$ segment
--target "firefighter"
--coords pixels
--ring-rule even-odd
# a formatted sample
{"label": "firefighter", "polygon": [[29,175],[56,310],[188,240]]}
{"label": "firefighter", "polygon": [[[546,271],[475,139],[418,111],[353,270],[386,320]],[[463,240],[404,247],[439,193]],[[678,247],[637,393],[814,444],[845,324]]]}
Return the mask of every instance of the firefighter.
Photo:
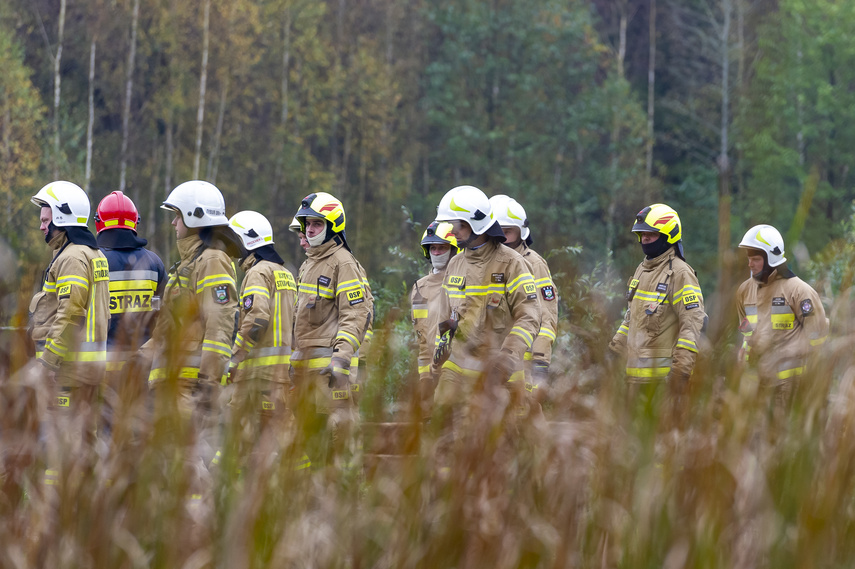
{"label": "firefighter", "polygon": [[237,307],[238,301],[234,267],[230,257],[242,257],[240,241],[228,227],[223,196],[217,187],[205,181],[193,180],[177,185],[160,207],[174,213],[172,224],[175,228],[180,259],[170,270],[159,316],[151,338],[141,349],[144,358],[152,362],[149,383],[157,399],[169,409],[175,397],[182,419],[194,415],[193,426],[201,432],[201,455],[207,464],[213,456],[214,426],[218,417],[216,406],[221,383],[224,378],[231,353],[238,315]]}
{"label": "firefighter", "polygon": [[133,201],[120,191],[114,191],[101,200],[97,208],[95,218],[98,244],[108,261],[110,269],[110,307],[111,319],[108,337],[108,371],[120,371],[125,363],[150,336],[154,318],[165,283],[166,272],[162,261],[157,254],[145,248],[148,240],[138,237],[137,229],[140,218]]}
{"label": "firefighter", "polygon": [[626,356],[626,377],[631,389],[629,399],[632,404],[640,397],[642,402],[651,402],[651,405],[642,404],[639,408],[654,409],[652,402],[660,384],[664,381],[669,388],[674,412],[682,413],[682,398],[687,391],[698,353],[698,348],[706,318],[701,290],[695,273],[685,260],[682,242],[681,224],[677,212],[665,204],[654,204],[642,209],[637,215],[632,230],[637,236],[645,257],[629,281],[626,294],[627,308],[623,321],[610,344],[612,351]]}
{"label": "firefighter", "polygon": [[498,195],[490,198],[495,218],[501,226],[506,238],[505,245],[521,254],[528,264],[537,286],[541,308],[541,319],[540,329],[530,349],[525,353],[526,367],[526,390],[531,401],[538,407],[545,397],[548,386],[548,369],[550,364],[553,344],[555,340],[558,320],[558,306],[556,289],[547,262],[531,246],[533,241],[525,209],[516,200],[505,195]]}
{"label": "firefighter", "polygon": [[444,414],[450,409],[459,408],[475,392],[479,378],[484,378],[488,395],[503,397],[492,387],[504,385],[510,391],[512,407],[517,408],[522,404],[524,389],[523,356],[531,347],[540,329],[541,316],[536,285],[526,262],[519,253],[502,245],[506,239],[500,225],[494,218],[489,200],[481,190],[472,186],[459,186],[447,192],[438,206],[437,221],[450,223],[458,246],[464,251],[450,260],[446,271],[440,303],[440,322],[438,329],[441,338],[434,357],[434,368],[441,367],[434,405]]}
{"label": "firefighter", "polygon": [[[57,433],[77,442],[91,440],[94,433],[94,408],[100,383],[103,379],[106,360],[106,344],[110,318],[109,307],[109,269],[107,260],[98,248],[95,237],[87,227],[91,206],[87,195],[78,185],[65,181],[57,181],[44,186],[31,200],[40,210],[40,227],[46,242],[53,251],[53,257],[44,274],[41,291],[34,296],[29,307],[31,337],[36,346],[36,360],[44,366],[47,387],[53,391],[49,404]],[[70,421],[80,421],[73,429]]]}
{"label": "firefighter", "polygon": [[141,400],[140,395],[144,392],[145,382],[138,384],[138,370],[123,370],[126,363],[150,337],[165,282],[165,269],[162,260],[153,252],[145,248],[148,242],[137,234],[140,217],[132,200],[120,191],[114,191],[101,200],[96,210],[95,218],[98,244],[108,261],[110,273],[110,298],[109,305],[111,317],[107,341],[107,380],[104,385],[104,399],[106,404],[102,410],[107,431],[111,429],[113,414],[122,400],[127,405]]}
{"label": "firefighter", "polygon": [[419,346],[418,355],[419,392],[422,417],[430,418],[434,392],[438,378],[431,365],[439,339],[438,330],[440,311],[440,298],[443,293],[442,286],[449,260],[459,252],[451,223],[434,221],[427,227],[420,242],[425,258],[429,261],[431,268],[429,273],[415,282],[411,294],[412,322]]}
{"label": "firefighter", "polygon": [[[242,241],[246,254],[239,262],[245,274],[239,295],[240,321],[229,365],[229,379],[236,385],[231,405],[239,410],[249,409],[254,417],[260,417],[265,424],[275,417],[275,423],[280,429],[284,426],[288,411],[289,369],[296,283],[292,274],[284,266],[284,262],[274,247],[272,225],[262,214],[252,211],[241,211],[228,220],[230,227]],[[253,439],[260,430],[251,419],[248,427]]]}
{"label": "firefighter", "polygon": [[330,458],[330,451],[339,456],[347,443],[356,418],[356,410],[351,393],[350,379],[353,356],[359,348],[371,319],[363,276],[346,240],[344,207],[340,201],[328,193],[311,193],[303,199],[296,217],[308,242],[307,257],[299,271],[294,338],[295,349],[291,361],[298,402],[295,409],[303,436],[307,437],[312,464],[322,464]]}
{"label": "firefighter", "polygon": [[[374,299],[366,272],[357,259],[356,261],[365,291],[366,304],[371,314],[371,319],[359,348],[351,358],[350,379],[350,389],[354,404],[358,407],[362,384],[367,374],[368,353],[371,340],[373,336],[374,312]],[[300,240],[300,245],[304,252],[308,250],[309,244],[299,222],[295,216],[289,226],[289,230],[297,234]]]}
{"label": "firefighter", "polygon": [[784,242],[780,233],[771,225],[757,225],[748,230],[739,244],[746,252],[750,276],[738,289],[736,300],[743,342],[740,351],[741,358],[749,367],[757,372],[761,388],[771,391],[776,408],[789,409],[797,380],[816,365],[818,350],[827,338],[829,325],[818,293],[788,268],[784,254]]}

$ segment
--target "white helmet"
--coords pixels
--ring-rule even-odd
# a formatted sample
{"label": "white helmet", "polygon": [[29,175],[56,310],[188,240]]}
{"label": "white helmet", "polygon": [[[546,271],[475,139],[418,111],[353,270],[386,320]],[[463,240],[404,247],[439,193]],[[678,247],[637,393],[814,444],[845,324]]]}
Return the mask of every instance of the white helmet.
{"label": "white helmet", "polygon": [[437,209],[436,221],[448,221],[459,220],[467,222],[475,235],[483,235],[495,223],[490,202],[484,192],[473,186],[459,186],[450,190],[443,196]]}
{"label": "white helmet", "polygon": [[260,247],[274,244],[272,226],[265,216],[255,211],[242,211],[232,216],[229,220],[229,225],[234,232],[241,238],[244,247],[247,251],[251,251]]}
{"label": "white helmet", "polygon": [[293,232],[298,234],[303,232],[302,227],[299,221],[295,215],[289,225],[288,229]]}
{"label": "white helmet", "polygon": [[522,205],[513,198],[502,194],[490,197],[490,201],[494,218],[503,227],[519,227],[522,241],[527,240],[530,234],[529,224],[525,210]]}
{"label": "white helmet", "polygon": [[776,267],[786,262],[784,255],[784,242],[782,237],[778,230],[769,225],[761,224],[753,227],[747,231],[739,245],[740,248],[758,249],[764,251],[767,256],[768,265],[771,267]]}
{"label": "white helmet", "polygon": [[229,221],[225,213],[225,204],[223,196],[219,189],[211,183],[199,180],[193,180],[181,184],[174,188],[163,203],[161,208],[181,213],[185,225],[189,228],[193,228],[228,225]]}
{"label": "white helmet", "polygon": [[55,181],[43,187],[36,195],[31,198],[31,202],[40,207],[51,207],[53,225],[58,227],[71,226],[79,226],[86,227],[90,212],[91,206],[88,196],[83,189],[73,183],[65,181]]}

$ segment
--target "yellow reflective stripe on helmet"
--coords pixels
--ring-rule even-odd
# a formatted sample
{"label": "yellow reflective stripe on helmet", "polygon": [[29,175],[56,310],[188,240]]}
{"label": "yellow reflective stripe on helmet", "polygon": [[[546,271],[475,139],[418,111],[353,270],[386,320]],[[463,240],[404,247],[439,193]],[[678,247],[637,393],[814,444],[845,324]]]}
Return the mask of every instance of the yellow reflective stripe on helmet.
{"label": "yellow reflective stripe on helmet", "polygon": [[224,343],[212,340],[205,340],[203,343],[202,350],[204,351],[211,352],[223,355],[230,356],[231,354],[230,346]]}
{"label": "yellow reflective stripe on helmet", "polygon": [[670,367],[652,367],[650,368],[626,368],[627,375],[634,377],[639,377],[654,378],[666,376],[670,371]]}
{"label": "yellow reflective stripe on helmet", "polygon": [[511,329],[510,333],[518,336],[524,339],[528,347],[531,347],[534,339],[530,333],[524,329],[518,326],[515,326]]}
{"label": "yellow reflective stripe on helmet", "polygon": [[242,292],[241,299],[251,294],[257,294],[266,298],[270,298],[270,292],[268,288],[261,286],[249,286]]}
{"label": "yellow reflective stripe on helmet", "polygon": [[217,274],[215,275],[211,275],[197,281],[196,286],[196,291],[197,293],[205,289],[210,287],[224,284],[231,285],[236,288],[235,280],[229,274]]}
{"label": "yellow reflective stripe on helmet", "polygon": [[336,339],[344,339],[349,343],[356,349],[358,348],[360,343],[358,339],[353,335],[340,329],[336,335]]}
{"label": "yellow reflective stripe on helmet", "polygon": [[676,347],[680,347],[696,353],[698,352],[697,347],[695,342],[687,339],[679,338],[676,343]]}

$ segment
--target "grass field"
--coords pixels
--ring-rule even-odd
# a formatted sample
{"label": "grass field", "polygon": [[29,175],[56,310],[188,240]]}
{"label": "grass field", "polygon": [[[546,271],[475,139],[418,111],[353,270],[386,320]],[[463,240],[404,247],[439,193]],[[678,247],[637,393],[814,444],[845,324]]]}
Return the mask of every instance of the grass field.
{"label": "grass field", "polygon": [[[578,287],[564,293],[573,315],[564,319],[551,371],[553,385],[544,420],[521,419],[488,395],[472,408],[470,425],[443,454],[448,470],[440,469],[434,426],[410,419],[415,402],[407,378],[407,322],[401,319],[378,326],[362,408],[363,442],[350,463],[299,469],[302,450],[288,433],[261,443],[251,461],[238,464],[230,450],[239,431],[225,427],[224,458],[217,467],[201,468],[193,433],[175,409],[160,410],[154,422],[134,423],[132,412],[117,418],[111,445],[88,445],[79,440],[51,447],[39,428],[46,393],[39,381],[6,376],[0,390],[2,489],[0,496],[0,567],[102,568],[309,567],[597,567],[655,568],[852,567],[855,561],[855,373],[851,338],[838,326],[818,367],[802,379],[794,408],[777,420],[770,419],[767,402],[750,378],[733,370],[732,333],[725,328],[711,337],[707,356],[700,361],[689,393],[681,400],[682,418],[678,423],[664,397],[648,407],[628,398],[619,364],[610,363],[603,348],[614,328],[592,292],[598,285],[580,278]],[[12,368],[24,364],[23,349],[10,338]],[[56,484],[45,484],[45,469],[56,470]]]}

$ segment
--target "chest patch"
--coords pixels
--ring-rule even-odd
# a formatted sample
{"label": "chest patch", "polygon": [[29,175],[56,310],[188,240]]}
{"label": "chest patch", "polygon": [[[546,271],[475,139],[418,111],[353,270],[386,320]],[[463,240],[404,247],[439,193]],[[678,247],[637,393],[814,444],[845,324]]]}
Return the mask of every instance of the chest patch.
{"label": "chest patch", "polygon": [[547,301],[553,301],[555,298],[554,286],[550,285],[542,287],[541,291],[543,299]]}
{"label": "chest patch", "polygon": [[807,316],[813,313],[813,305],[811,299],[805,299],[800,302],[800,307],[803,316]]}
{"label": "chest patch", "polygon": [[656,287],[656,291],[659,292],[667,292],[667,283],[662,282],[664,283],[658,283]]}
{"label": "chest patch", "polygon": [[786,304],[785,298],[781,297],[774,297],[771,302],[772,306],[785,306]]}
{"label": "chest patch", "polygon": [[626,293],[626,297],[627,301],[631,301],[633,298],[637,289],[640,280],[634,278],[631,281],[628,289]]}
{"label": "chest patch", "polygon": [[331,279],[328,277],[323,275],[319,277],[317,282],[321,285],[324,286],[329,286]]}
{"label": "chest patch", "polygon": [[492,273],[491,278],[491,282],[494,283],[504,283],[505,281],[505,274],[503,273]]}
{"label": "chest patch", "polygon": [[221,285],[212,287],[213,300],[218,304],[227,304],[229,301],[229,289],[228,285]]}
{"label": "chest patch", "polygon": [[252,308],[254,299],[254,294],[249,294],[251,295],[246,295],[243,299],[242,305],[244,309],[244,310],[248,311]]}

